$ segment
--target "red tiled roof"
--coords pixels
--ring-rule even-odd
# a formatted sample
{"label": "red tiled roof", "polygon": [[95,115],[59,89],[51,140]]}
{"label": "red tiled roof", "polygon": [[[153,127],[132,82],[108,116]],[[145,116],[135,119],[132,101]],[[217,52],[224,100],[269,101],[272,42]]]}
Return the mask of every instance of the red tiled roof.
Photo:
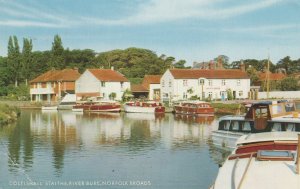
{"label": "red tiled roof", "polygon": [[175,79],[197,79],[203,77],[203,78],[214,79],[249,79],[249,77],[246,72],[243,71],[239,69],[226,69],[218,70],[210,69],[212,70],[196,69],[170,69],[171,74],[172,74]]}
{"label": "red tiled roof", "polygon": [[148,91],[150,87],[150,84],[160,84],[160,79],[162,75],[145,75],[143,80],[142,84]]}
{"label": "red tiled roof", "polygon": [[149,91],[145,86],[141,84],[136,84],[138,85],[131,85],[131,91],[134,92],[149,92]]}
{"label": "red tiled roof", "polygon": [[120,82],[128,82],[128,79],[126,78],[120,73],[114,70],[108,69],[88,69],[98,80],[103,81]]}
{"label": "red tiled roof", "polygon": [[[283,80],[286,76],[285,74],[281,73],[273,73],[269,72],[269,80],[274,80],[272,81],[279,80]],[[259,73],[259,80],[265,80],[267,76],[267,73]]]}
{"label": "red tiled roof", "polygon": [[149,84],[160,84],[160,80],[162,76],[163,75],[145,75],[144,77],[144,81],[142,82],[145,82]]}
{"label": "red tiled roof", "polygon": [[45,82],[58,81],[73,81],[77,80],[80,76],[80,73],[77,71],[79,70],[71,69],[66,69],[62,70],[51,70],[43,74],[42,74],[29,82],[32,83]]}

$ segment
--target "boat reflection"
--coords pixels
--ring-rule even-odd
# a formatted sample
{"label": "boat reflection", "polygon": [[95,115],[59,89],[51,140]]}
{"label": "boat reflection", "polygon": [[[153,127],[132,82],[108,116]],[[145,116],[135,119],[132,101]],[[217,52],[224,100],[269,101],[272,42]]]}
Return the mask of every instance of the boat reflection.
{"label": "boat reflection", "polygon": [[176,114],[175,116],[175,120],[179,121],[182,120],[183,122],[190,123],[195,123],[211,125],[214,120],[214,116],[194,116],[188,115]]}
{"label": "boat reflection", "polygon": [[46,112],[36,111],[22,111],[21,116],[16,126],[13,127],[1,128],[0,133],[1,138],[8,141],[8,151],[14,163],[10,162],[11,171],[17,171],[15,165],[24,164],[20,166],[31,168],[33,165],[33,157],[34,151],[42,149],[51,155],[46,157],[52,162],[57,174],[61,174],[67,157],[79,154],[83,151],[99,151],[108,149],[112,153],[117,153],[135,155],[142,154],[162,146],[166,150],[179,150],[193,148],[200,151],[205,145],[212,131],[211,125],[215,123],[214,117],[197,117],[191,118],[184,116],[175,116],[172,114],[157,114],[123,113],[119,114],[111,113],[86,113],[80,114],[69,111],[64,111],[54,112],[50,111]]}

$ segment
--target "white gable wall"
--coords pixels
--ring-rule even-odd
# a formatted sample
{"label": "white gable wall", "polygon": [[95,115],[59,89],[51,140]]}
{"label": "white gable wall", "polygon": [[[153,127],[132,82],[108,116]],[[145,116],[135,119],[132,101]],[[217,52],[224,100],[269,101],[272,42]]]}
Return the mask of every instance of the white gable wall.
{"label": "white gable wall", "polygon": [[100,90],[100,82],[92,73],[87,70],[75,81],[75,93],[90,93],[99,92]]}

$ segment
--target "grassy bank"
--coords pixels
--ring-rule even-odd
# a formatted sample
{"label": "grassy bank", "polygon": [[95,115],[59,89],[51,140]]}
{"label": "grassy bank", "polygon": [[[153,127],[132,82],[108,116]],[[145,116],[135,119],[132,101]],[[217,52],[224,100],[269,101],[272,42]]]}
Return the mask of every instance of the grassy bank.
{"label": "grassy bank", "polygon": [[20,109],[16,107],[10,106],[6,104],[0,104],[0,125],[2,125],[6,124],[11,123],[17,120],[17,119],[20,114]]}
{"label": "grassy bank", "polygon": [[245,107],[243,105],[239,104],[233,104],[217,103],[211,103],[212,107],[214,107],[216,113],[219,114],[237,114],[244,113],[245,111]]}

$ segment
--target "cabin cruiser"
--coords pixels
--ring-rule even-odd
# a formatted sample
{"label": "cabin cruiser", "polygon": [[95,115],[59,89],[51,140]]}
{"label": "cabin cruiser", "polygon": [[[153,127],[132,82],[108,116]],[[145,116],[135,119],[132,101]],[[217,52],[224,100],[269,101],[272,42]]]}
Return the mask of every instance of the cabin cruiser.
{"label": "cabin cruiser", "polygon": [[268,132],[264,133],[251,134],[242,136],[237,142],[236,148],[223,164],[211,189],[237,188],[238,189],[264,189],[268,188],[277,189],[287,188],[292,189],[296,189],[300,188],[300,134],[296,132]]}
{"label": "cabin cruiser", "polygon": [[103,101],[87,101],[77,102],[75,106],[74,104],[72,111],[77,112],[84,112],[82,111],[91,112],[120,112],[121,110],[121,106],[118,102],[114,101],[105,101],[101,100]]}
{"label": "cabin cruiser", "polygon": [[142,102],[138,101],[136,102],[128,102],[124,104],[124,111],[128,113],[165,113],[165,107],[159,102],[152,101],[148,101]]}
{"label": "cabin cruiser", "polygon": [[191,115],[214,115],[214,109],[209,103],[202,101],[188,101],[186,102],[181,102],[177,104],[174,105],[174,111],[176,114]]}
{"label": "cabin cruiser", "polygon": [[300,132],[300,119],[299,115],[300,109],[300,102],[283,102],[279,103],[275,102],[268,101],[264,102],[253,103],[245,115],[240,115],[236,116],[230,115],[219,118],[219,123],[218,130],[212,132],[212,137],[213,143],[218,146],[229,149],[233,149],[238,138],[245,134],[252,133],[256,133],[278,131],[289,131]]}

